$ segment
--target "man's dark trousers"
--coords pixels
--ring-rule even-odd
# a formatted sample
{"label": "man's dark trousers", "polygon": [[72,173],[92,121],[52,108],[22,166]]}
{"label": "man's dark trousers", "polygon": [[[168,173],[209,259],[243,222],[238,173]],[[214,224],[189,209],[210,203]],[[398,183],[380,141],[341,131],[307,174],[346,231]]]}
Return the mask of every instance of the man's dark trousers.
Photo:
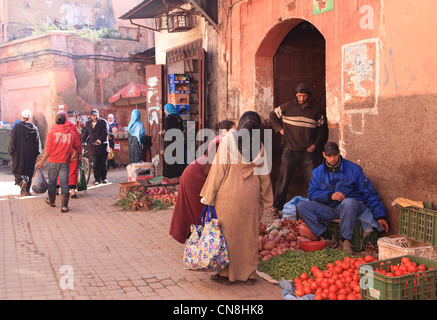
{"label": "man's dark trousers", "polygon": [[278,179],[275,186],[274,193],[274,198],[273,207],[281,211],[286,201],[287,193],[289,184],[294,172],[298,166],[300,167],[305,180],[307,185],[308,186],[312,178],[312,171],[314,168],[314,160],[315,152],[307,152],[306,150],[298,152],[291,150],[286,147],[284,147],[281,159],[281,165]]}
{"label": "man's dark trousers", "polygon": [[97,182],[101,182],[107,178],[107,163],[108,153],[105,153],[101,154],[93,155],[93,163],[94,177]]}

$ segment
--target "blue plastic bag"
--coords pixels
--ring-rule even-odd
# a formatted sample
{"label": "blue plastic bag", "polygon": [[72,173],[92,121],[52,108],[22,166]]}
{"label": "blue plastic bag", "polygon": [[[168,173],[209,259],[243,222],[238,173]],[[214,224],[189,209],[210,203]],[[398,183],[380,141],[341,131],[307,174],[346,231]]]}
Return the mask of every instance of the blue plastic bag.
{"label": "blue plastic bag", "polygon": [[283,219],[287,218],[290,220],[296,220],[297,218],[297,211],[296,207],[299,202],[304,201],[308,201],[308,199],[300,196],[297,196],[292,199],[292,200],[285,204],[282,211],[283,215],[282,217]]}

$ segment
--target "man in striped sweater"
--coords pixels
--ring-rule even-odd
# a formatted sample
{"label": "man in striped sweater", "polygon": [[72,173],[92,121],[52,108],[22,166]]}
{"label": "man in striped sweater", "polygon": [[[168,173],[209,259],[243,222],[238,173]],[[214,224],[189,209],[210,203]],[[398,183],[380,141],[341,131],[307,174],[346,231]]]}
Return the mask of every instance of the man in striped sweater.
{"label": "man in striped sweater", "polygon": [[273,110],[270,114],[270,121],[275,132],[280,132],[282,136],[282,144],[284,148],[281,159],[281,164],[279,176],[274,189],[274,201],[272,211],[273,219],[280,218],[279,210],[280,212],[285,204],[289,184],[295,169],[299,166],[303,174],[307,187],[312,178],[312,171],[315,167],[316,148],[323,145],[327,141],[328,131],[327,124],[324,112],[321,107],[312,103],[311,98],[311,92],[307,84],[301,83],[296,87],[296,99],[287,103],[281,105]]}

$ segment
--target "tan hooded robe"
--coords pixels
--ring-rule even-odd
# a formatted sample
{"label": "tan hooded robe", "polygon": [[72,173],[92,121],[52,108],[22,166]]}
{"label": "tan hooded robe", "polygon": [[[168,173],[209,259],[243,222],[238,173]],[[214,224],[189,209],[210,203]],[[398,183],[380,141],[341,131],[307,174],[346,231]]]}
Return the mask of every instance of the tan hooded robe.
{"label": "tan hooded robe", "polygon": [[227,135],[220,144],[213,164],[200,194],[208,205],[214,205],[221,228],[228,246],[230,264],[218,273],[222,276],[228,277],[230,281],[245,281],[256,278],[256,270],[258,266],[258,250],[259,222],[262,218],[264,207],[271,207],[273,203],[273,195],[271,183],[264,154],[264,149],[262,145],[260,153],[252,162],[244,164],[240,153],[232,135]]}

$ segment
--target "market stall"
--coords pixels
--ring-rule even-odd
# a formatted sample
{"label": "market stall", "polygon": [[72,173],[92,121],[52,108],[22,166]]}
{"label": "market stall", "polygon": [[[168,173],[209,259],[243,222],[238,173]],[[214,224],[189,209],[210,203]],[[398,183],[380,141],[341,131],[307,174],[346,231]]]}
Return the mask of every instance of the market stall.
{"label": "market stall", "polygon": [[[117,111],[123,110],[123,115],[131,115],[132,110],[141,108],[146,103],[146,94],[147,86],[142,84],[132,82],[127,85],[110,97],[109,102],[112,106],[117,107]],[[130,118],[119,119],[118,125],[118,129],[111,132],[114,136],[114,149],[116,156],[116,164],[125,166],[129,164],[128,126]],[[114,112],[115,116],[120,112]]]}
{"label": "market stall", "polygon": [[[437,300],[437,246],[436,228],[437,214],[437,203],[414,201],[398,197],[391,205],[400,204],[400,227],[399,234],[380,238],[374,234],[363,232],[362,228],[355,228],[353,237],[357,242],[353,255],[334,248],[330,248],[313,234],[305,223],[293,214],[269,223],[259,223],[259,258],[258,275],[273,284],[280,285],[284,298],[290,300]],[[338,236],[334,229],[338,228],[337,221],[329,221],[328,226],[336,240]]]}

